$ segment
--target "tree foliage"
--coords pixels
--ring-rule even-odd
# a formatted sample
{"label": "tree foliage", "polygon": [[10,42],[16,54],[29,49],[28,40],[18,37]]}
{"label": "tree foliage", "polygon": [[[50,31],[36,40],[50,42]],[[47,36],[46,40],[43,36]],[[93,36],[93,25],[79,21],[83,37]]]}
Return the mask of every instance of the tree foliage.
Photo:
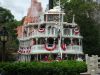
{"label": "tree foliage", "polygon": [[[10,11],[11,10],[8,10],[4,8],[0,7],[0,27],[1,29],[4,25],[5,26],[7,31],[8,31],[8,36],[9,38],[6,44],[6,54],[10,54],[14,52],[16,49],[17,51],[18,45],[17,38],[15,29],[16,29],[17,26],[20,25],[20,21],[15,20],[14,17]],[[3,53],[2,52],[2,43],[0,43],[0,53]],[[7,57],[9,57],[8,55]],[[1,55],[2,54],[0,54],[0,55]]]}
{"label": "tree foliage", "polygon": [[9,10],[5,9],[1,7],[0,8],[0,25],[6,23],[6,22],[10,22],[14,20],[14,17]]}
{"label": "tree foliage", "polygon": [[42,62],[38,62],[24,63],[0,63],[0,70],[1,72],[4,71],[4,74],[7,75],[41,75],[39,74],[43,75],[45,74],[46,75],[78,75],[83,72],[86,72],[87,68],[86,70],[86,66],[85,62],[73,61],[63,61],[59,62],[53,61],[55,62],[48,62],[50,63]]}
{"label": "tree foliage", "polygon": [[90,54],[90,55],[94,54],[98,54],[99,56],[100,54],[99,55],[100,52],[99,48],[100,50],[99,44],[100,46],[99,41],[100,41],[99,38],[99,30],[98,32],[99,28],[98,29],[97,24],[93,19],[93,11],[98,8],[98,5],[95,3],[83,0],[70,0],[70,3],[69,0],[61,0],[61,6],[65,13],[66,13],[65,20],[69,21],[67,22],[72,22],[72,17],[74,13],[75,15],[75,22],[80,26],[81,34],[83,37],[83,46],[84,52]]}
{"label": "tree foliage", "polygon": [[81,34],[83,37],[83,47],[84,53],[90,54],[90,55],[94,54],[98,54],[99,56],[98,51],[99,53],[99,33],[98,29],[96,25],[96,23],[93,19],[89,18],[88,18],[85,16],[81,16],[81,20],[80,17],[77,17],[77,22],[80,26]]}

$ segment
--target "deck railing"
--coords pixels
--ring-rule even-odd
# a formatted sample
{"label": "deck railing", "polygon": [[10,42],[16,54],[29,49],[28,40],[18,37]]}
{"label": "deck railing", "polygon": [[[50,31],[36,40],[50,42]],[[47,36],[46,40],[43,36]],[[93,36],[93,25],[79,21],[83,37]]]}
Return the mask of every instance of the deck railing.
{"label": "deck railing", "polygon": [[89,54],[86,54],[86,59],[87,69],[87,73],[91,74],[92,75],[99,75],[100,73],[100,57],[97,56],[99,55],[92,55],[91,57],[87,55]]}
{"label": "deck railing", "polygon": [[[58,31],[57,30],[53,30],[52,32],[52,30],[50,31],[48,30],[44,32],[40,32],[36,30],[29,35],[31,36],[46,36],[50,35],[53,36],[57,36],[58,35]],[[71,36],[71,35],[75,36],[79,36],[79,34],[76,35],[73,30],[74,29],[68,29],[64,28],[61,33],[62,33],[62,37],[63,35],[66,36]]]}
{"label": "deck railing", "polygon": [[[82,50],[82,47],[78,45],[75,45],[71,46],[67,46],[66,50],[68,51],[69,50],[73,50],[78,51]],[[32,48],[32,50],[45,50],[45,46],[43,45],[33,45]],[[57,45],[55,49],[55,50],[59,50],[59,46]]]}
{"label": "deck railing", "polygon": [[[39,32],[38,30],[34,30],[33,32],[29,33],[27,33],[27,36],[23,36],[22,38],[20,37],[22,39],[25,39],[33,37],[57,37],[59,33],[58,32],[56,29],[54,30],[49,30],[51,31],[47,30],[43,32]],[[80,34],[78,34],[76,35],[73,30],[73,29],[64,28],[61,32],[63,38],[64,37],[74,36],[77,37],[78,36],[79,38]]]}

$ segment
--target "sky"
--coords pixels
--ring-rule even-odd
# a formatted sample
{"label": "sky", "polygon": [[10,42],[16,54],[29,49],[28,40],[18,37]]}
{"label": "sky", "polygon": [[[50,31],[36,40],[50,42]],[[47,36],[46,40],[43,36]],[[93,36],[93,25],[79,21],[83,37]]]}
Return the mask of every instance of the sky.
{"label": "sky", "polygon": [[[15,19],[19,20],[23,19],[21,18],[24,17],[27,13],[27,11],[30,5],[30,1],[32,0],[0,0],[0,6],[8,9],[12,11],[11,12],[15,17]],[[43,10],[45,10],[48,4],[48,0],[37,0],[42,3]]]}

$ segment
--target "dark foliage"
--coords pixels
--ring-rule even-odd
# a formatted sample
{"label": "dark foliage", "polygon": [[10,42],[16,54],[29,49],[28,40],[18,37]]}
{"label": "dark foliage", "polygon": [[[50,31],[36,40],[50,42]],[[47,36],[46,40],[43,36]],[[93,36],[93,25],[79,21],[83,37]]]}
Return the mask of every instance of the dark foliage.
{"label": "dark foliage", "polygon": [[41,75],[39,74],[44,75],[44,74],[47,75],[78,75],[82,72],[85,72],[86,70],[86,64],[84,62],[72,61],[63,61],[61,62],[57,62],[47,63],[43,62],[45,63],[41,62],[43,63],[39,62],[25,63],[4,63],[2,64],[1,62],[0,66],[0,70],[1,68],[5,73],[5,75]]}

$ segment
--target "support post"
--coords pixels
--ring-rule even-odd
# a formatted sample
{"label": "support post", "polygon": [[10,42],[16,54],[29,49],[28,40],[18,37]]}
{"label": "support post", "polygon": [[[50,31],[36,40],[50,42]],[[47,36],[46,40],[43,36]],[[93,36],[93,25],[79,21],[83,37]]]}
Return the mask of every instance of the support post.
{"label": "support post", "polygon": [[37,44],[38,46],[38,38],[36,38],[35,42],[36,40],[36,46],[35,50],[39,49],[38,48]]}
{"label": "support post", "polygon": [[70,38],[71,42],[71,50],[73,50],[72,46],[73,42],[72,38]]}
{"label": "support post", "polygon": [[85,56],[87,67],[88,73],[92,72],[91,71],[90,69],[91,69],[89,64],[90,62],[90,58],[87,53]]}
{"label": "support post", "polygon": [[37,62],[38,60],[38,53],[37,55]]}
{"label": "support post", "polygon": [[40,62],[41,60],[41,53],[40,55]]}

